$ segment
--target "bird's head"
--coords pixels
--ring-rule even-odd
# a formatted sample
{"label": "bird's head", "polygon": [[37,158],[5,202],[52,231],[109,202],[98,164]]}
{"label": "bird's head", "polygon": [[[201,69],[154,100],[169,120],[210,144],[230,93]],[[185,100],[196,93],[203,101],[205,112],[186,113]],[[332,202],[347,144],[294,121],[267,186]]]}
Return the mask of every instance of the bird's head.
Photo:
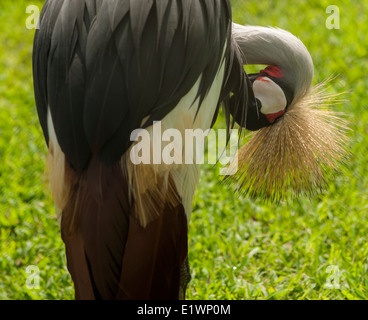
{"label": "bird's head", "polygon": [[282,70],[276,66],[269,66],[257,73],[251,74],[248,75],[251,86],[248,91],[252,97],[248,110],[246,126],[248,130],[254,131],[267,126],[271,125],[284,114],[293,101],[294,93],[293,88],[284,81]]}
{"label": "bird's head", "polygon": [[237,190],[250,196],[279,200],[291,194],[312,194],[326,185],[326,174],[337,169],[347,152],[346,124],[339,114],[327,107],[337,101],[335,96],[328,95],[323,85],[312,89],[313,69],[313,61],[307,49],[299,39],[290,33],[281,29],[250,26],[233,25],[233,35],[243,54],[243,65],[267,65],[257,73],[249,74],[247,78],[247,93],[248,101],[246,118],[241,125],[252,131],[257,131],[239,151],[235,161],[236,171],[230,163],[229,172],[237,172],[228,179],[234,183]]}
{"label": "bird's head", "polygon": [[309,92],[312,84],[314,71],[313,62],[309,52],[301,40],[290,33],[282,29],[253,26],[241,26],[233,23],[233,35],[243,54],[243,63],[246,65],[268,65],[257,73],[249,74],[248,89],[248,98],[249,104],[246,125],[246,129],[254,131],[272,125],[289,110],[304,96]]}

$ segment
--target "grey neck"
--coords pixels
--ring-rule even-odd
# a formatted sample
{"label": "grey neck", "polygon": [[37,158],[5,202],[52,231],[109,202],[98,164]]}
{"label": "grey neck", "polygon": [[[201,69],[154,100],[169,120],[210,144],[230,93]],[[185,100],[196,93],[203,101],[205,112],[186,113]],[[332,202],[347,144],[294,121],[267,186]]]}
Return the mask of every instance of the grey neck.
{"label": "grey neck", "polygon": [[311,86],[313,78],[313,61],[307,49],[299,39],[290,33],[282,29],[254,26],[243,26],[233,23],[233,36],[244,54],[244,64],[248,65],[253,64],[271,65],[279,67],[283,74],[283,80],[293,89],[295,94],[293,102],[296,102],[308,92]]}

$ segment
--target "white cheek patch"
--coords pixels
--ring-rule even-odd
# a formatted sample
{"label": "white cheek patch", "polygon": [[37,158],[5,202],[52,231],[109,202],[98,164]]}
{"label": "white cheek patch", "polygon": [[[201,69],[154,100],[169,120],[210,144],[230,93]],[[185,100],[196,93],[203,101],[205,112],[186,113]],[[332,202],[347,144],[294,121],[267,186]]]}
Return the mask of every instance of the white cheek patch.
{"label": "white cheek patch", "polygon": [[254,81],[253,86],[253,90],[256,98],[260,100],[262,104],[261,112],[266,115],[269,114],[273,114],[281,111],[285,109],[287,105],[287,101],[284,93],[280,86],[278,85],[268,77],[261,77]]}

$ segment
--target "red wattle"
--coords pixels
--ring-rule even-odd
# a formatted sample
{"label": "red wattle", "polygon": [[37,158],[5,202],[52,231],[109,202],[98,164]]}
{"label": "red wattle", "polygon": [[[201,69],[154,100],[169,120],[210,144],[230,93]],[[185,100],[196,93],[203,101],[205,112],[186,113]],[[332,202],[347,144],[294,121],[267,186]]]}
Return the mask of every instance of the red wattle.
{"label": "red wattle", "polygon": [[281,110],[281,111],[275,113],[269,114],[267,114],[265,115],[267,119],[271,124],[275,122],[274,121],[279,117],[282,116],[285,112],[285,110]]}
{"label": "red wattle", "polygon": [[259,77],[255,80],[258,81],[267,82],[271,82],[269,78],[265,77]]}
{"label": "red wattle", "polygon": [[283,73],[282,73],[281,69],[275,66],[269,66],[259,72],[264,73],[265,73],[270,76],[277,78],[279,78],[283,77]]}

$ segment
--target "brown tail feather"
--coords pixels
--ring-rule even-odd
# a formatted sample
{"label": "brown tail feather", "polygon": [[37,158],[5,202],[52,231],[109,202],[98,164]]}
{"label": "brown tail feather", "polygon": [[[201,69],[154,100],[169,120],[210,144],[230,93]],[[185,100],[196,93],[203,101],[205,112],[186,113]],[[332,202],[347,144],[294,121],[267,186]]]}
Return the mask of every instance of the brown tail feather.
{"label": "brown tail feather", "polygon": [[68,268],[75,283],[76,299],[179,299],[179,293],[181,270],[187,256],[187,221],[183,206],[179,204],[174,207],[169,201],[163,205],[159,216],[144,227],[139,220],[139,214],[135,213],[134,199],[130,199],[128,176],[119,162],[109,168],[96,158],[91,161],[88,169],[77,177],[69,168],[65,170],[65,183],[69,184],[70,193],[62,214],[61,230],[66,249]]}
{"label": "brown tail feather", "polygon": [[65,235],[62,229],[62,238],[65,244],[66,250],[67,262],[67,266],[70,273],[71,273],[74,284],[75,290],[75,298],[79,300],[94,300],[95,298],[94,292],[89,271],[84,248],[84,242],[82,238],[80,233],[73,235]]}
{"label": "brown tail feather", "polygon": [[187,256],[187,221],[183,206],[181,205],[175,208],[166,205],[162,214],[145,228],[141,226],[139,220],[135,214],[131,214],[128,240],[126,245],[120,284],[119,292],[117,297],[125,299],[179,299],[179,293],[181,269]]}

